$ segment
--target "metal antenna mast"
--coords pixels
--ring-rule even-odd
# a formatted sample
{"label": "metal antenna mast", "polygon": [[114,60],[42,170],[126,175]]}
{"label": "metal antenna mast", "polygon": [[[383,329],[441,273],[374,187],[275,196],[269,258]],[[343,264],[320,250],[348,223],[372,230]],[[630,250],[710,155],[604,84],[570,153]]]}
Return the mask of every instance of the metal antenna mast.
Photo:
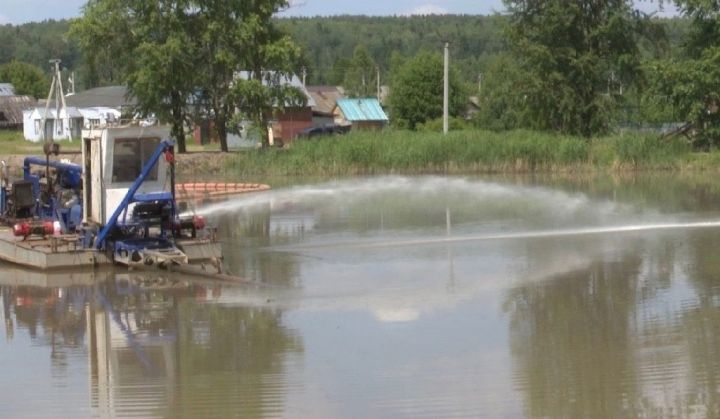
{"label": "metal antenna mast", "polygon": [[[41,139],[45,142],[44,146],[46,154],[50,154],[54,149],[53,135],[47,138],[46,122],[51,101],[55,96],[55,119],[60,119],[61,112],[64,111],[63,123],[61,124],[62,130],[58,134],[68,133],[68,137],[72,142],[72,131],[69,126],[70,120],[69,112],[67,110],[63,89],[60,67],[61,60],[57,59],[53,59],[49,61],[52,66],[53,76],[49,93],[47,99],[44,113],[42,118],[41,127]],[[57,122],[53,127],[53,134],[57,125]]]}

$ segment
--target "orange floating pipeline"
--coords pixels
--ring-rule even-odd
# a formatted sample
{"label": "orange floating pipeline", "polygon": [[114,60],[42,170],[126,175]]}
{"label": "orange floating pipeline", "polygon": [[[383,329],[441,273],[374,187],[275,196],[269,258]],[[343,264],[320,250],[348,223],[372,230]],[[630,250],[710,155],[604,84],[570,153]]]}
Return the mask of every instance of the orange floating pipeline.
{"label": "orange floating pipeline", "polygon": [[265,191],[270,189],[269,185],[254,183],[224,183],[209,182],[205,183],[182,183],[176,184],[176,189],[177,199],[182,200],[192,200],[196,201],[215,200],[234,195],[255,192]]}

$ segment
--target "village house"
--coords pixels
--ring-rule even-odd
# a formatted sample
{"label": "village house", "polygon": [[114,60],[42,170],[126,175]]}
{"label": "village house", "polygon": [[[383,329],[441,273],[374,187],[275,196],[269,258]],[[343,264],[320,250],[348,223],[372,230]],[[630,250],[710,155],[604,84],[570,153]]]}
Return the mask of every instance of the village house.
{"label": "village house", "polygon": [[389,120],[377,98],[347,98],[345,99],[338,99],[335,107],[333,111],[336,123],[340,125],[351,125],[353,130],[378,130],[383,128],[388,124]]}
{"label": "village house", "polygon": [[315,102],[315,106],[312,107],[313,126],[318,127],[322,127],[332,125],[335,123],[333,111],[336,105],[337,100],[345,98],[344,90],[342,87],[332,86],[306,86],[307,90]]}
{"label": "village house", "polygon": [[[289,143],[303,130],[312,126],[313,122],[313,109],[315,101],[296,74],[291,76],[283,76],[279,78],[281,84],[298,88],[304,95],[307,102],[303,105],[298,105],[286,103],[283,111],[275,113],[270,123],[271,131],[271,140],[276,145],[281,145]],[[227,141],[229,149],[256,147],[259,142],[259,138],[250,121],[242,121],[238,128],[239,134],[228,133]],[[194,132],[194,140],[199,144],[217,141],[211,118],[197,122]],[[250,72],[242,71],[237,74],[236,78],[247,80]],[[269,72],[270,78],[277,73]],[[263,79],[265,85],[268,81]]]}
{"label": "village house", "polygon": [[36,101],[33,97],[29,96],[4,95],[0,95],[0,129],[6,129],[19,130],[23,128],[23,110],[34,105]]}
{"label": "village house", "polygon": [[[23,133],[26,140],[33,142],[38,142],[44,139],[51,139],[56,140],[79,139],[81,135],[81,131],[83,127],[83,116],[76,107],[68,107],[62,108],[58,111],[54,105],[47,109],[47,114],[45,107],[34,107],[23,111]],[[44,118],[45,124],[44,129],[41,125]],[[44,138],[43,137],[43,128],[44,130]]]}
{"label": "village house", "polygon": [[[74,139],[80,138],[81,130],[110,125],[120,122],[122,115],[131,113],[136,104],[135,100],[129,96],[126,86],[108,86],[89,89],[79,93],[69,94],[64,97],[66,107],[58,106],[53,100],[47,108],[47,115],[45,125],[45,138],[51,138],[55,140]],[[46,111],[45,100],[35,106],[25,109],[23,113],[23,130],[25,139],[35,142],[43,140],[41,124]]]}
{"label": "village house", "polygon": [[0,83],[0,129],[19,130],[23,128],[23,110],[36,104],[36,101],[33,97],[24,95],[15,95],[15,91],[13,85],[9,83]]}
{"label": "village house", "polygon": [[115,86],[108,86],[89,89],[79,93],[71,94],[66,96],[65,101],[68,106],[76,107],[83,117],[83,125],[86,130],[95,127],[111,125],[119,123],[123,115],[131,115],[138,102],[129,94],[126,86],[117,85]]}

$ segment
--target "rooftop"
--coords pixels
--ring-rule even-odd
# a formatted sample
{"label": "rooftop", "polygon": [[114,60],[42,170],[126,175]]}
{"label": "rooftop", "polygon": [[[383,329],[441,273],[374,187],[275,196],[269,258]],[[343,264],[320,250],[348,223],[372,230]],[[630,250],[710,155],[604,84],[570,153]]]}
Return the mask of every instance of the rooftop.
{"label": "rooftop", "polygon": [[15,95],[14,86],[10,83],[0,83],[0,97],[7,96],[13,96]]}
{"label": "rooftop", "polygon": [[337,107],[339,107],[346,119],[351,122],[362,121],[382,121],[386,122],[389,120],[381,106],[379,101],[375,98],[354,98],[350,99],[337,99]]}
{"label": "rooftop", "polygon": [[134,107],[138,102],[133,98],[128,96],[128,91],[126,86],[117,85],[119,86],[108,86],[89,89],[82,92],[66,96],[65,99],[67,106],[72,106],[80,108],[105,107],[118,109],[126,107]]}
{"label": "rooftop", "polygon": [[345,97],[342,91],[336,86],[306,86],[307,90],[314,100],[316,104],[313,108],[313,111],[326,114],[331,114],[336,105],[336,101]]}
{"label": "rooftop", "polygon": [[[283,85],[288,85],[298,89],[307,97],[307,106],[311,107],[315,107],[316,105],[315,101],[305,86],[297,75],[286,76],[276,71],[263,71],[263,76],[262,81],[263,85],[267,85],[270,80],[277,77],[280,84]],[[236,75],[236,77],[247,81],[250,77],[250,72],[246,71],[240,71]]]}
{"label": "rooftop", "polygon": [[24,110],[37,104],[36,100],[30,96],[6,96],[0,95],[0,128],[17,127],[23,123],[23,110]]}

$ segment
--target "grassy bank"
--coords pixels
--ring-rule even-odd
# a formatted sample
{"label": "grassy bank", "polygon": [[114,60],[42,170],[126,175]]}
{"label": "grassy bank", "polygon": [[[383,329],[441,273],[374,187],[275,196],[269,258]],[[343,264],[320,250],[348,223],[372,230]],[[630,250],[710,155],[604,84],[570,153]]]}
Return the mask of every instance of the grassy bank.
{"label": "grassy bank", "polygon": [[229,158],[227,168],[230,173],[242,176],[337,175],[400,173],[432,173],[563,172],[601,170],[634,170],[681,169],[694,165],[698,168],[710,167],[719,157],[705,157],[706,162],[696,158],[688,145],[679,140],[663,140],[654,135],[627,134],[587,140],[582,138],[526,131],[516,131],[499,133],[475,130],[450,132],[446,137],[440,134],[397,131],[355,133],[342,137],[338,137],[295,141],[289,149],[253,150],[239,153]]}
{"label": "grassy bank", "polygon": [[[39,155],[43,154],[43,142],[38,142],[35,143],[25,140],[22,131],[6,130],[0,130],[0,155]],[[80,141],[76,140],[72,142],[66,141],[61,141],[61,150],[68,151],[80,151]]]}
{"label": "grassy bank", "polygon": [[[180,172],[190,176],[219,174],[224,168],[228,175],[241,178],[256,178],[286,176],[343,176],[361,174],[420,173],[565,173],[607,171],[658,170],[700,170],[720,168],[720,153],[693,153],[687,144],[679,140],[663,140],[654,135],[629,134],[604,137],[591,140],[576,137],[526,131],[494,132],[476,130],[456,131],[444,136],[437,133],[398,131],[362,132],[344,136],[295,141],[290,148],[282,149],[250,150],[230,154],[202,153],[217,146],[199,146],[189,143],[188,150],[194,152],[182,156]],[[0,156],[14,155],[42,154],[42,144],[26,142],[20,132],[0,131]],[[64,151],[79,151],[80,141],[61,143]]]}

